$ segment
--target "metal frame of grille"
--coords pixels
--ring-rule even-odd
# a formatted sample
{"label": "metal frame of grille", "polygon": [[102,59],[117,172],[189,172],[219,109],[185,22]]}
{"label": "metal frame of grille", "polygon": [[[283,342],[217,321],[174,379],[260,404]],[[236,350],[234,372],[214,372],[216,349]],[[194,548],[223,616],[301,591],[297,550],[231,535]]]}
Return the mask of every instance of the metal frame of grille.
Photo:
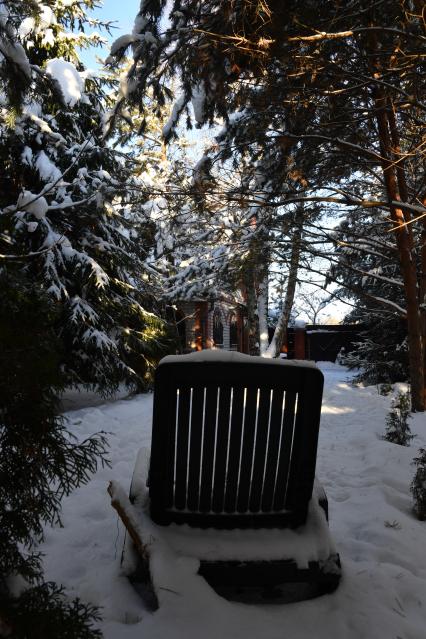
{"label": "metal frame of grille", "polygon": [[220,361],[185,356],[164,358],[158,367],[155,386],[151,462],[149,480],[151,517],[156,523],[166,525],[172,522],[201,527],[231,528],[240,527],[296,527],[305,521],[314,481],[323,384],[322,372],[314,367],[280,360],[267,361],[256,358],[232,359],[232,355],[223,353]]}

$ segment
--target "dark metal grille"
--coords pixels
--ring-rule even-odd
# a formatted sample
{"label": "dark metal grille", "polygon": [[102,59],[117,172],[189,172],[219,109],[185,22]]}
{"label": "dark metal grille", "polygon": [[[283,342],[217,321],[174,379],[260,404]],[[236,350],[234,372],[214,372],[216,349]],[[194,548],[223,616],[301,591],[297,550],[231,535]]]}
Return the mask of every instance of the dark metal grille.
{"label": "dark metal grille", "polygon": [[190,366],[184,360],[180,367],[175,358],[170,365],[160,365],[156,385],[150,482],[151,508],[153,519],[159,523],[186,522],[193,525],[222,527],[249,526],[298,525],[305,515],[313,484],[322,389],[322,374],[314,368],[290,366],[283,362],[242,366],[212,362]]}

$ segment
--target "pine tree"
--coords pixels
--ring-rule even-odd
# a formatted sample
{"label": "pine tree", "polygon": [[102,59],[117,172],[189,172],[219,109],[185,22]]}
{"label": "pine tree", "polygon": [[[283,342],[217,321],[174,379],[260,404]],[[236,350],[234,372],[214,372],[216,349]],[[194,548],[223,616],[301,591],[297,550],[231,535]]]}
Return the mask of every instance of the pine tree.
{"label": "pine tree", "polygon": [[386,421],[387,427],[384,439],[389,442],[404,446],[408,446],[410,441],[414,437],[411,432],[408,422],[410,416],[410,401],[409,394],[400,392],[392,401],[391,410],[387,416]]}
{"label": "pine tree", "polygon": [[[260,136],[253,127],[253,141],[269,137],[289,149],[297,149],[301,164],[314,157],[318,170],[307,197],[327,200],[342,206],[358,205],[371,210],[372,202],[388,214],[395,237],[407,322],[408,359],[414,410],[425,410],[424,309],[425,282],[421,265],[425,262],[424,221],[424,149],[422,139],[426,74],[422,62],[422,45],[424,41],[424,23],[421,3],[408,4],[387,0],[379,5],[358,0],[351,4],[322,3],[294,0],[286,2],[240,0],[231,2],[190,0],[184,4],[177,0],[171,5],[161,0],[150,0],[141,4],[134,31],[123,47],[132,45],[134,57],[127,84],[127,100],[138,105],[149,87],[160,106],[170,98],[167,81],[174,73],[180,77],[182,93],[175,103],[174,125],[167,131],[167,139],[172,137],[180,116],[190,117],[192,103],[196,102],[196,122],[212,124],[217,116],[229,120],[236,111],[256,110],[270,118],[270,127],[259,126]],[[286,197],[287,203],[301,196]],[[349,178],[346,184],[340,183],[343,176]]]}
{"label": "pine tree", "polygon": [[419,520],[423,521],[426,520],[426,449],[420,448],[418,452],[419,456],[413,459],[413,465],[416,466],[416,472],[410,487],[414,502],[414,510]]}

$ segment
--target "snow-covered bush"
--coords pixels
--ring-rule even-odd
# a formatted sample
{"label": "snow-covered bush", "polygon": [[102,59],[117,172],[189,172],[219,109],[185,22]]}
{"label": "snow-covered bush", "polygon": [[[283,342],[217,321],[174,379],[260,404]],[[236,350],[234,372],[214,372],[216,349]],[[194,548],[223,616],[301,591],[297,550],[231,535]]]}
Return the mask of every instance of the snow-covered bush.
{"label": "snow-covered bush", "polygon": [[414,436],[411,432],[408,420],[411,416],[410,411],[411,406],[409,393],[399,392],[397,396],[392,400],[391,409],[386,418],[386,423],[387,427],[384,437],[385,440],[399,445],[408,446],[410,441]]}
{"label": "snow-covered bush", "polygon": [[420,448],[418,452],[419,456],[413,459],[413,465],[416,466],[416,472],[410,487],[411,492],[413,496],[414,506],[414,510],[419,520],[423,521],[426,520],[426,449]]}

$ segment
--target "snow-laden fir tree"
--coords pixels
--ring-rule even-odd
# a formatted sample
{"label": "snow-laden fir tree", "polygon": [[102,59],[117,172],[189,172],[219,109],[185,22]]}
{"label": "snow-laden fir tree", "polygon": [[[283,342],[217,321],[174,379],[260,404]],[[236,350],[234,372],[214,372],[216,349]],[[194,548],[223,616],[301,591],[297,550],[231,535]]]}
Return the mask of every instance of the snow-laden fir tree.
{"label": "snow-laden fir tree", "polygon": [[100,40],[98,35],[85,36],[86,11],[93,6],[92,0],[39,2],[35,0],[1,1],[0,6],[0,284],[0,635],[22,639],[86,639],[101,636],[92,623],[99,618],[96,609],[77,600],[67,601],[60,586],[43,581],[42,562],[35,546],[43,539],[44,525],[59,522],[61,497],[88,480],[99,464],[105,462],[106,440],[102,433],[78,443],[68,431],[64,419],[59,416],[58,392],[71,383],[84,383],[106,391],[114,389],[120,380],[142,379],[161,350],[163,324],[153,312],[154,298],[140,265],[145,253],[143,225],[135,236],[131,225],[138,212],[132,209],[128,170],[119,155],[103,144],[102,127],[107,97],[99,79],[90,75],[77,60],[76,48]]}
{"label": "snow-laden fir tree", "polygon": [[399,392],[397,396],[392,401],[390,411],[386,418],[386,431],[384,437],[385,440],[403,446],[408,446],[414,435],[412,435],[408,420],[411,416],[411,409],[409,393]]}
{"label": "snow-laden fir tree", "polygon": [[[93,1],[65,3],[58,1],[48,3],[3,3],[3,58],[1,67],[3,90],[0,115],[0,159],[5,169],[1,175],[0,212],[0,228],[3,253],[19,256],[31,254],[32,258],[22,264],[28,276],[42,285],[58,306],[57,333],[63,343],[63,364],[68,383],[90,385],[106,392],[115,389],[120,381],[142,385],[164,349],[164,325],[156,314],[155,296],[143,268],[147,229],[138,223],[138,210],[134,207],[130,164],[103,141],[104,118],[108,107],[107,84],[84,68],[78,59],[77,48],[99,41],[100,35],[86,35],[84,29],[91,25],[84,13],[93,6]],[[17,78],[23,75],[27,78],[19,104],[16,95]],[[80,30],[71,30],[75,23]]]}
{"label": "snow-laden fir tree", "polygon": [[414,510],[419,520],[423,521],[426,520],[426,449],[420,448],[418,452],[418,457],[414,458],[413,465],[417,468],[412,482],[410,488],[413,497],[414,505]]}

